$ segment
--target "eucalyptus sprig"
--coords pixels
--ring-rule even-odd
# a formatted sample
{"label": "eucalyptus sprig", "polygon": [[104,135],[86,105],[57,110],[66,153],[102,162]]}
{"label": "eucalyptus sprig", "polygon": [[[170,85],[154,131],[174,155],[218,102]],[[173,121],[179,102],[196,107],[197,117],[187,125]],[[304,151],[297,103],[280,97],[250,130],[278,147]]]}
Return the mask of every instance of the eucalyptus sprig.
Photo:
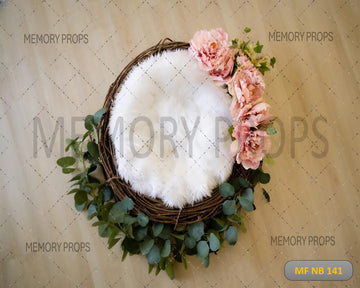
{"label": "eucalyptus sprig", "polygon": [[173,280],[175,276],[174,267],[175,262],[181,262],[187,270],[187,256],[196,254],[205,267],[209,267],[210,255],[218,252],[225,241],[232,245],[236,244],[238,237],[238,228],[245,233],[244,218],[240,213],[241,206],[247,211],[255,210],[253,191],[258,182],[265,184],[269,182],[270,178],[269,174],[265,173],[260,169],[251,171],[248,178],[237,178],[231,183],[224,183],[219,186],[219,193],[227,199],[223,202],[222,212],[208,221],[201,221],[185,226],[162,223],[151,221],[144,213],[135,213],[133,200],[127,197],[116,203],[112,190],[103,177],[103,170],[99,156],[97,127],[105,110],[101,109],[93,115],[88,115],[85,119],[84,124],[86,131],[82,137],[67,140],[66,152],[72,152],[72,156],[68,156],[58,159],[57,163],[65,174],[76,173],[74,177],[70,179],[71,187],[68,193],[74,195],[75,208],[79,211],[87,210],[87,219],[98,219],[91,225],[97,227],[100,237],[107,238],[108,249],[113,248],[119,241],[123,252],[122,261],[124,261],[127,255],[142,254],[147,258],[150,273],[155,269],[156,276],[162,269]]}

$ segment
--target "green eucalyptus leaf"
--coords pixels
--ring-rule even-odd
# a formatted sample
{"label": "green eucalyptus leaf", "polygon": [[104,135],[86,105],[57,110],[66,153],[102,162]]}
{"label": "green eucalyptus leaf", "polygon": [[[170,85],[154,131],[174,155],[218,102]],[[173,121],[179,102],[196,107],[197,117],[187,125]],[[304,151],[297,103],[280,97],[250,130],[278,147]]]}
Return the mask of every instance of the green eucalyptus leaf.
{"label": "green eucalyptus leaf", "polygon": [[111,200],[112,196],[112,192],[110,188],[106,185],[102,190],[102,191],[104,198],[103,197],[104,201],[105,202],[106,202],[110,200]]}
{"label": "green eucalyptus leaf", "polygon": [[184,241],[186,247],[190,249],[194,248],[196,245],[196,240],[191,236],[187,234],[185,234]]}
{"label": "green eucalyptus leaf", "polygon": [[238,235],[237,234],[237,228],[234,226],[229,226],[227,230],[226,229],[225,234],[224,232],[225,238],[230,245],[234,245],[236,244]]}
{"label": "green eucalyptus leaf", "polygon": [[76,192],[74,196],[75,203],[78,205],[80,205],[87,202],[88,199],[87,194],[84,190],[80,190]]}
{"label": "green eucalyptus leaf", "polygon": [[246,211],[250,212],[254,210],[253,206],[253,202],[252,202],[245,198],[241,196],[238,196],[238,201],[239,199],[240,204]]}
{"label": "green eucalyptus leaf", "polygon": [[164,240],[170,239],[172,231],[172,229],[169,224],[165,224],[159,236],[159,238],[160,238]]}
{"label": "green eucalyptus leaf", "polygon": [[250,188],[246,188],[248,189],[245,189],[241,196],[244,198],[245,198],[252,203],[254,202],[254,197],[253,190]]}
{"label": "green eucalyptus leaf", "polygon": [[75,209],[79,212],[83,211],[86,205],[86,202],[84,202],[84,203],[79,205],[75,203]]}
{"label": "green eucalyptus leaf", "polygon": [[224,200],[223,207],[223,213],[226,215],[232,215],[236,213],[237,211],[235,200],[226,200],[225,202]]}
{"label": "green eucalyptus leaf", "polygon": [[120,207],[124,212],[132,210],[134,207],[134,202],[129,197],[125,197],[124,199],[119,202],[118,202],[120,206]]}
{"label": "green eucalyptus leaf", "polygon": [[93,115],[89,115],[87,116],[86,116],[84,124],[85,128],[89,131],[93,131],[93,128],[95,124],[94,120],[94,116]]}
{"label": "green eucalyptus leaf", "polygon": [[162,249],[161,250],[161,257],[165,258],[169,256],[171,251],[171,244],[170,240],[166,240]]}
{"label": "green eucalyptus leaf", "polygon": [[108,216],[108,220],[113,223],[123,223],[124,221],[125,212],[122,207],[121,202],[116,202],[112,207],[109,212]]}
{"label": "green eucalyptus leaf", "polygon": [[153,233],[155,237],[159,236],[162,231],[164,227],[164,223],[155,222],[152,227]]}
{"label": "green eucalyptus leaf", "polygon": [[136,227],[134,230],[134,236],[137,241],[141,241],[144,240],[144,239],[147,235],[147,227]]}
{"label": "green eucalyptus leaf", "polygon": [[87,147],[88,151],[92,157],[94,157],[96,160],[99,156],[99,154],[98,145],[96,143],[91,141],[92,142],[88,142]]}
{"label": "green eucalyptus leaf", "polygon": [[76,159],[74,157],[66,156],[67,157],[63,157],[57,160],[57,165],[58,165],[64,168],[68,167],[76,163]]}
{"label": "green eucalyptus leaf", "polygon": [[202,221],[200,221],[189,225],[188,231],[189,235],[197,241],[199,241],[204,234],[204,222]]}
{"label": "green eucalyptus leaf", "polygon": [[204,258],[201,258],[201,260],[205,268],[208,268],[209,264],[209,255]]}
{"label": "green eucalyptus leaf", "polygon": [[210,249],[213,251],[217,251],[220,247],[220,242],[218,238],[216,237],[214,233],[210,233],[210,240],[209,238]]}
{"label": "green eucalyptus leaf", "polygon": [[197,256],[201,259],[203,259],[208,256],[209,252],[209,247],[207,242],[205,241],[199,241],[197,244],[196,248],[197,250]]}
{"label": "green eucalyptus leaf", "polygon": [[104,112],[105,112],[105,108],[101,108],[101,109],[97,111],[94,115],[94,121],[95,125],[98,125],[101,119]]}
{"label": "green eucalyptus leaf", "polygon": [[222,183],[219,187],[219,192],[222,197],[226,197],[233,196],[235,192],[235,190],[233,186],[231,184],[227,183]]}
{"label": "green eucalyptus leaf", "polygon": [[149,221],[149,219],[145,214],[140,212],[139,214],[138,212],[137,219],[137,220],[140,226],[145,227],[146,227]]}
{"label": "green eucalyptus leaf", "polygon": [[245,210],[250,212],[254,210],[253,205],[254,201],[253,190],[250,188],[246,188],[242,195],[238,197],[240,204]]}
{"label": "green eucalyptus leaf", "polygon": [[98,232],[100,236],[101,237],[105,238],[110,237],[112,230],[111,232],[111,228],[108,223],[104,223],[106,224],[102,224],[98,226]]}
{"label": "green eucalyptus leaf", "polygon": [[[143,255],[147,255],[150,251],[154,244],[154,239],[151,238],[147,236],[144,240],[140,245],[140,250]],[[155,264],[153,263],[148,263],[151,264]]]}
{"label": "green eucalyptus leaf", "polygon": [[159,248],[155,245],[153,245],[150,251],[146,256],[148,261],[148,264],[157,264],[159,263],[161,258],[160,253],[160,252]]}
{"label": "green eucalyptus leaf", "polygon": [[236,178],[235,178],[232,184],[234,185],[236,191],[240,190],[240,189],[249,187],[250,183],[244,178],[240,177]]}
{"label": "green eucalyptus leaf", "polygon": [[92,203],[88,206],[87,212],[87,216],[89,220],[90,219],[95,216],[95,215],[97,211],[97,205],[96,205]]}
{"label": "green eucalyptus leaf", "polygon": [[127,237],[126,236],[122,243],[123,250],[129,252],[131,254],[137,254],[139,251],[139,243],[134,239]]}

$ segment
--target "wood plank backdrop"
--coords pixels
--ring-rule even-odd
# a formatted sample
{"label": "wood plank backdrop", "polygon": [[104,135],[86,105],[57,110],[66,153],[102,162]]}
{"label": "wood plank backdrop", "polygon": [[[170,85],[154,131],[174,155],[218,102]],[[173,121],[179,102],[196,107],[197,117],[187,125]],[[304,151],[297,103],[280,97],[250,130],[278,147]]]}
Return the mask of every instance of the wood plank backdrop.
{"label": "wood plank backdrop", "polygon": [[[324,287],[360,287],[360,212],[360,154],[359,87],[360,1],[340,1],[311,0],[299,1],[272,0],[244,1],[193,1],[189,0],[169,1],[136,0],[132,1],[99,0],[95,1],[10,0],[0,2],[0,157],[1,164],[0,173],[1,198],[0,205],[0,287]],[[250,38],[264,43],[264,52],[277,58],[275,69],[266,75],[266,99],[279,119],[276,124],[280,133],[273,137],[274,165],[265,165],[265,170],[271,172],[272,180],[266,187],[271,197],[270,204],[263,198],[260,187],[255,194],[256,211],[246,215],[247,233],[240,233],[236,247],[224,247],[217,256],[212,255],[209,268],[205,269],[196,257],[190,258],[187,272],[180,264],[176,268],[176,279],[172,281],[163,273],[157,276],[147,273],[147,262],[143,256],[129,257],[122,263],[119,245],[108,251],[105,239],[100,238],[83,213],[75,212],[72,196],[66,196],[68,180],[56,165],[56,159],[63,155],[63,141],[67,137],[82,133],[81,117],[94,112],[101,106],[109,86],[126,64],[142,51],[166,37],[187,42],[197,30],[221,27],[232,37],[248,38],[242,30],[247,26],[251,28]],[[355,269],[352,279],[346,282],[290,282],[284,276],[284,265],[288,260],[349,260]],[[45,252],[32,250],[25,244],[33,242],[56,242],[65,245],[88,242],[87,247],[77,252],[73,249]],[[277,237],[302,236],[311,239],[332,236],[335,241],[287,244],[271,242]],[[50,43],[37,43],[36,34],[70,34],[61,39],[49,39]],[[304,38],[292,38],[293,32],[305,32]]]}

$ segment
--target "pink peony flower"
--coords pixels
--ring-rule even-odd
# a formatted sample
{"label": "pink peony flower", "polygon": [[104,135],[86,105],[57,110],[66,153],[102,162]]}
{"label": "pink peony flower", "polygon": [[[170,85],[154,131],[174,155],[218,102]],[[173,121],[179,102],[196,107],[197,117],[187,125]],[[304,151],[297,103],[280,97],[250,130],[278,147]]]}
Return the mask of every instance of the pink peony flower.
{"label": "pink peony flower", "polygon": [[269,137],[265,131],[260,129],[252,131],[247,124],[241,124],[236,126],[233,132],[233,137],[237,139],[241,143],[240,150],[237,154],[236,159],[237,163],[242,165],[245,169],[251,169],[255,170],[259,167],[260,163],[265,156],[268,152],[270,148],[271,144]]}
{"label": "pink peony flower", "polygon": [[230,75],[234,65],[234,52],[229,48],[228,43],[228,35],[222,29],[218,28],[210,31],[203,30],[196,32],[192,39],[190,41],[190,46],[189,50],[200,60],[200,66],[203,70],[208,71],[210,76],[214,79],[219,81],[226,82],[230,80]]}
{"label": "pink peony flower", "polygon": [[263,79],[259,71],[254,67],[253,68],[247,69],[238,70],[228,84],[229,93],[233,96],[233,102],[230,108],[231,113],[234,119],[238,118],[258,102],[261,100],[265,86]]}
{"label": "pink peony flower", "polygon": [[246,124],[251,127],[256,127],[260,125],[261,124],[266,124],[270,120],[271,116],[269,112],[270,105],[262,102],[257,104],[247,111],[240,116],[242,122]]}

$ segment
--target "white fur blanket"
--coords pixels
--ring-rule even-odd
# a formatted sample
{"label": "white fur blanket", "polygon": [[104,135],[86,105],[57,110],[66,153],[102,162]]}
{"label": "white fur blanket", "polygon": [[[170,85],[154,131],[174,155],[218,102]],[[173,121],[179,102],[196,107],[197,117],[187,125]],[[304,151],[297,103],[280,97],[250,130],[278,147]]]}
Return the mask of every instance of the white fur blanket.
{"label": "white fur blanket", "polygon": [[[116,157],[119,175],[131,184],[132,188],[140,193],[156,198],[160,198],[164,203],[171,207],[182,207],[187,203],[191,204],[211,195],[211,190],[227,179],[231,172],[234,161],[230,154],[231,139],[227,132],[231,117],[229,111],[231,99],[224,88],[219,87],[208,77],[207,73],[200,70],[197,61],[184,50],[177,50],[164,52],[148,59],[132,69],[117,95],[111,112],[110,125],[110,134],[116,150]],[[227,124],[224,118],[228,119]]]}

